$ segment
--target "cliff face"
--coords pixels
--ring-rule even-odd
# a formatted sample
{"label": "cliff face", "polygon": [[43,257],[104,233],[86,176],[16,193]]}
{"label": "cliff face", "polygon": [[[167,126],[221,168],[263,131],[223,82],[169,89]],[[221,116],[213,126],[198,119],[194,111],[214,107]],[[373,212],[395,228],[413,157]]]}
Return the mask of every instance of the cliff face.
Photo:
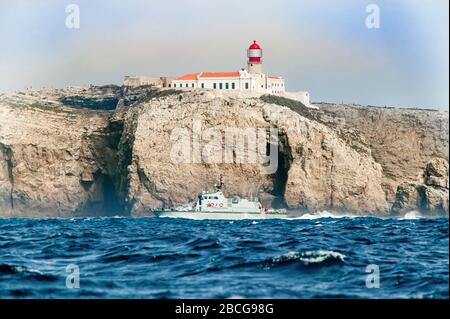
{"label": "cliff face", "polygon": [[[144,87],[131,90],[113,86],[82,89],[43,90],[0,96],[0,216],[138,215],[147,213],[152,209],[172,206],[195,200],[197,193],[212,185],[221,173],[224,178],[226,195],[258,195],[265,205],[311,211],[322,210],[345,211],[380,215],[397,214],[416,209],[428,214],[448,215],[448,112],[392,109],[321,104],[318,110],[308,109],[298,102],[277,97],[206,91],[194,92],[159,91]],[[229,129],[259,129],[269,137],[270,128],[278,128],[277,153],[278,170],[271,174],[261,174],[267,164],[242,162],[236,163],[238,148],[228,149],[223,142]],[[174,162],[174,144],[181,145],[173,137],[173,131],[184,131],[189,151],[189,162]],[[232,154],[232,162],[223,163],[226,154]],[[207,129],[221,137],[214,140]],[[215,154],[219,154],[221,159],[210,160]],[[263,141],[268,151],[271,145]]]}
{"label": "cliff face", "polygon": [[401,213],[415,209],[432,214],[448,214],[448,167],[449,145],[449,119],[448,112],[440,112],[428,110],[384,108],[326,104],[320,104],[319,119],[331,125],[350,143],[358,142],[371,150],[373,158],[382,166],[383,175],[382,186],[388,202],[393,203],[391,213]]}
{"label": "cliff face", "polygon": [[[67,94],[93,95],[94,91],[74,90],[51,90],[18,94],[10,96],[0,96],[0,216],[68,216],[122,213],[121,204],[114,196],[112,179],[115,174],[115,166],[117,161],[115,148],[120,138],[121,129],[114,126],[108,121],[111,111],[95,111],[85,108],[77,110],[71,107],[65,106],[61,100]],[[102,95],[102,91],[96,93]]]}

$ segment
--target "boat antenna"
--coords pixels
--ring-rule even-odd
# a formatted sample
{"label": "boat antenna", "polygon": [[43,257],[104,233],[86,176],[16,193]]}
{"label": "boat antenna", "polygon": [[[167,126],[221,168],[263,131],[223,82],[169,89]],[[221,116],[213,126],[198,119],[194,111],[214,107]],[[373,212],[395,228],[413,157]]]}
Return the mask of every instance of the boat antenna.
{"label": "boat antenna", "polygon": [[215,187],[217,191],[222,189],[223,185],[223,181],[222,174],[220,174],[219,181],[219,183],[214,185],[216,186]]}
{"label": "boat antenna", "polygon": [[261,181],[259,181],[256,189],[256,200],[260,199],[259,198],[261,185]]}

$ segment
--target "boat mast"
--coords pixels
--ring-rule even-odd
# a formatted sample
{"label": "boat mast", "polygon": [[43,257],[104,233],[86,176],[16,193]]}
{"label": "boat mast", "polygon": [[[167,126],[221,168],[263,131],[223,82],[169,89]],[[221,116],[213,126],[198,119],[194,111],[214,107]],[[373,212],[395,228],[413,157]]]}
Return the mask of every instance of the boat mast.
{"label": "boat mast", "polygon": [[216,191],[218,191],[222,190],[223,184],[222,173],[219,178],[219,183],[214,185],[216,189]]}

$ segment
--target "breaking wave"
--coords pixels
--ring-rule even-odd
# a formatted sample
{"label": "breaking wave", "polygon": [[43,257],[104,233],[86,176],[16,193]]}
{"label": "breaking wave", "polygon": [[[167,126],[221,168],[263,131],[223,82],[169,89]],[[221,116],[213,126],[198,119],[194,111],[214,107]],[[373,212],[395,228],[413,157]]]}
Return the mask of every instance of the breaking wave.
{"label": "breaking wave", "polygon": [[295,219],[303,219],[308,220],[312,219],[329,218],[355,218],[362,217],[364,216],[354,214],[346,213],[337,213],[326,211],[318,211],[320,212],[308,213],[304,214],[298,217],[292,218]]}
{"label": "breaking wave", "polygon": [[420,213],[421,212],[415,211],[411,211],[406,213],[405,214],[403,217],[400,217],[401,220],[414,220],[422,218],[427,218]]}
{"label": "breaking wave", "polygon": [[298,262],[305,266],[316,265],[330,265],[334,264],[343,263],[346,256],[338,252],[333,251],[321,250],[315,250],[317,251],[294,252],[290,252],[273,258],[269,261],[268,265],[270,266],[282,264],[288,264],[294,262]]}
{"label": "breaking wave", "polygon": [[2,276],[11,275],[19,275],[23,278],[28,279],[40,281],[53,281],[57,280],[57,277],[52,275],[45,274],[38,270],[29,268],[23,266],[7,264],[0,264],[0,279]]}
{"label": "breaking wave", "polygon": [[338,219],[347,218],[351,219],[358,218],[366,218],[389,219],[410,220],[419,219],[427,219],[444,218],[448,218],[448,216],[429,216],[425,215],[418,211],[410,211],[406,213],[402,216],[379,216],[359,214],[346,213],[342,213],[326,211],[320,211],[318,212],[306,213],[300,216],[296,217],[288,218],[293,220],[298,219],[311,220],[325,218],[329,218]]}

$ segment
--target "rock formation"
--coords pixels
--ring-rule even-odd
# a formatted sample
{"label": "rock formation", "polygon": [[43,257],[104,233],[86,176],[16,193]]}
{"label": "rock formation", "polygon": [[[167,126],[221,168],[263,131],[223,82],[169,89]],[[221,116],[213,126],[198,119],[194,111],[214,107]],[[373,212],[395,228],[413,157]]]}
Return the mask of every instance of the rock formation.
{"label": "rock formation", "polygon": [[0,216],[64,216],[121,214],[123,210],[119,201],[114,196],[112,179],[115,174],[117,159],[116,148],[120,137],[121,129],[108,121],[112,111],[94,110],[85,108],[77,109],[65,106],[61,101],[66,95],[75,93],[89,95],[93,91],[73,89],[71,90],[48,90],[37,92],[20,93],[10,96],[0,96]]}
{"label": "rock formation", "polygon": [[414,182],[405,182],[399,185],[397,189],[395,201],[392,207],[392,213],[397,214],[401,214],[413,210],[417,210],[427,214],[436,216],[448,214],[449,208],[449,175],[448,162],[442,159],[434,159],[426,165],[423,173],[423,177],[422,181]]}
{"label": "rock formation", "polygon": [[[349,211],[360,214],[395,215],[414,210],[433,215],[448,215],[448,113],[429,110],[383,108],[345,105],[317,104],[317,109],[307,108],[299,102],[280,97],[232,92],[156,90],[150,87],[127,88],[114,86],[56,89],[22,92],[0,96],[0,216],[144,215],[153,209],[169,207],[195,200],[197,193],[213,184],[221,173],[224,178],[226,195],[260,196],[265,206],[286,207],[296,211]],[[272,174],[261,174],[266,163],[236,163],[236,149],[232,151],[233,163],[222,163],[227,150],[225,143],[210,143],[213,137],[204,135],[207,128],[214,129],[222,142],[228,128],[260,129],[269,136],[270,128],[278,129],[277,152],[278,169]],[[173,161],[173,131],[181,128],[187,132],[190,154],[189,164]],[[220,162],[208,161],[210,146],[220,151]],[[200,161],[195,162],[194,143],[200,141]],[[202,125],[201,135],[197,134],[195,125]]]}

